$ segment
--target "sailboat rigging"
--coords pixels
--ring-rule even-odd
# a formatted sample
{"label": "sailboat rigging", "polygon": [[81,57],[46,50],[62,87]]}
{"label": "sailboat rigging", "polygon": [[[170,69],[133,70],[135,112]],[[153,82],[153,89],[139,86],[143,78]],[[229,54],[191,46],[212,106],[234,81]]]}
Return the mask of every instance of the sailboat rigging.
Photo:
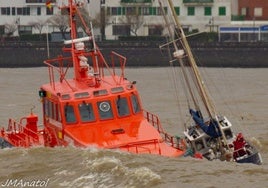
{"label": "sailboat rigging", "polygon": [[[179,62],[183,78],[184,84],[186,88],[185,94],[189,97],[187,100],[188,106],[188,110],[192,118],[193,122],[185,127],[184,134],[189,148],[195,154],[199,153],[204,157],[210,160],[216,159],[227,160],[233,160],[237,162],[249,162],[259,164],[263,163],[262,162],[260,154],[255,147],[245,140],[242,134],[240,132],[236,137],[233,132],[232,125],[228,119],[218,113],[205,85],[186,37],[183,29],[176,14],[172,0],[168,0],[167,3],[171,11],[171,19],[168,18],[163,7],[163,2],[159,0],[159,2],[165,23],[167,29],[169,34],[170,41],[166,44],[160,46],[161,49],[168,46],[168,49],[174,49],[172,62],[175,61]],[[241,141],[240,147],[237,147],[237,140]],[[240,150],[244,150],[246,152],[241,152]],[[175,28],[171,28],[173,24]]]}

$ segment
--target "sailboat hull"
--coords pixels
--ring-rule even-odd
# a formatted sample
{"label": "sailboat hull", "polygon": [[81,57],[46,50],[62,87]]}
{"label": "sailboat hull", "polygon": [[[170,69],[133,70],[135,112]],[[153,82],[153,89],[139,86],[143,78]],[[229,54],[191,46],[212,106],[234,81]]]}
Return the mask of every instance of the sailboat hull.
{"label": "sailboat hull", "polygon": [[237,159],[236,162],[239,163],[251,163],[259,165],[263,164],[262,163],[262,158],[259,152],[256,152],[250,155],[248,155],[240,159]]}

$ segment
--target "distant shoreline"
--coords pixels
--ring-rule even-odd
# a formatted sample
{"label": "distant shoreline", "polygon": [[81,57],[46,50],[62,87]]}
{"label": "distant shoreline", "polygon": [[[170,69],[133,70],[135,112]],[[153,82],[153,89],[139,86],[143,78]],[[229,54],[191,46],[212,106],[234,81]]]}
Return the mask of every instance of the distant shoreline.
{"label": "distant shoreline", "polygon": [[[255,68],[264,67],[268,67],[268,43],[248,42],[250,43],[214,43],[189,43],[199,66],[210,67],[257,67]],[[146,41],[134,42],[122,42],[118,41],[116,42],[110,42],[100,43],[99,47],[109,62],[109,58],[110,51],[114,51],[126,57],[127,60],[126,67],[169,66],[167,58],[163,56],[158,46],[163,43],[157,42],[150,42]],[[42,62],[48,58],[48,55],[46,43],[18,42],[9,42],[5,43],[1,43],[0,48],[0,68],[25,67],[41,67],[46,65]],[[61,54],[62,54],[63,43],[51,43],[49,49],[50,58],[54,58]]]}

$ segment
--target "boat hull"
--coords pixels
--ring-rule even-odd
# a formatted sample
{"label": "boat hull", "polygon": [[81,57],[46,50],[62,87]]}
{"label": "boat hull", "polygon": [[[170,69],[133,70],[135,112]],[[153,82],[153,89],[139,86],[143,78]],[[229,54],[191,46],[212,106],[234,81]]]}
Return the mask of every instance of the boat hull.
{"label": "boat hull", "polygon": [[263,164],[262,163],[262,158],[259,152],[256,152],[250,155],[248,155],[240,159],[237,159],[236,162],[239,163],[251,163],[259,165]]}
{"label": "boat hull", "polygon": [[11,144],[5,139],[1,137],[0,138],[0,149],[9,148],[10,148],[14,146]]}

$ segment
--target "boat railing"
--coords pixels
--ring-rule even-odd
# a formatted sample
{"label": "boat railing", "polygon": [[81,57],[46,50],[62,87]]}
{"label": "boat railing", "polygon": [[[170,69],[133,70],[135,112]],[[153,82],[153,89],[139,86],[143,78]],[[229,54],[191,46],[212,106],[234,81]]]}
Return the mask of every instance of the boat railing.
{"label": "boat railing", "polygon": [[233,151],[233,153],[236,159],[245,157],[246,156],[250,154],[250,153],[254,153],[252,151],[251,152],[249,147],[243,147],[241,148],[240,148],[236,150]]}
{"label": "boat railing", "polygon": [[[97,55],[93,52],[89,52],[83,54],[86,56],[92,56],[100,58],[99,63],[99,68],[101,68],[101,75],[104,75],[104,65],[105,63],[107,68],[108,68],[111,75],[114,79],[117,84],[119,84],[124,80],[125,76],[125,71],[126,57],[123,56],[113,51],[112,51],[110,55],[111,59],[111,63],[108,64],[101,55]],[[66,75],[68,70],[72,65],[72,57],[68,57],[58,56],[57,58],[51,59],[44,61],[44,62],[48,67],[50,85],[55,89],[55,72],[58,72],[58,76],[61,82],[64,80],[68,83],[66,79]],[[116,67],[120,68],[119,79],[120,80],[116,80],[115,78],[116,72]]]}
{"label": "boat railing", "polygon": [[40,146],[41,142],[39,139],[39,137],[38,133],[42,134],[41,133],[41,131],[35,132],[21,124],[12,119],[9,119],[9,121],[8,126],[6,130],[2,131],[2,136],[8,137],[10,142],[11,141],[15,146],[19,146],[26,147],[33,143]]}
{"label": "boat railing", "polygon": [[158,130],[158,132],[162,133],[164,132],[161,125],[160,121],[157,115],[156,115],[144,110],[143,113],[144,111],[144,116],[147,120],[149,122]]}
{"label": "boat railing", "polygon": [[[143,151],[148,151],[146,152],[150,154],[152,153],[151,149],[145,146],[146,145],[151,144],[155,144],[153,145],[158,146],[158,152],[161,156],[161,149],[159,145],[159,140],[157,139],[150,139],[152,140],[147,140],[139,142],[131,143],[125,145],[120,148],[126,148],[128,151],[129,152],[131,148],[135,147],[135,153],[146,153]],[[140,151],[142,150],[143,152]]]}
{"label": "boat railing", "polygon": [[119,66],[121,71],[119,75],[120,75],[120,80],[117,81],[117,84],[119,84],[124,80],[125,76],[125,71],[126,57],[123,56],[113,51],[112,50],[110,55],[111,57],[112,74],[114,77],[116,74],[116,67],[118,67]]}
{"label": "boat railing", "polygon": [[[55,71],[57,71],[59,75],[60,81],[62,82],[65,78],[68,68],[72,66],[71,63],[72,58],[70,57],[66,57],[60,56],[57,58],[51,59],[44,61],[44,65],[45,63],[48,67],[49,77],[50,84],[55,90]],[[66,66],[66,68],[64,71],[64,66]],[[65,62],[67,62],[67,66],[66,64]]]}
{"label": "boat railing", "polygon": [[185,144],[184,140],[179,137],[175,136],[172,136],[164,131],[162,127],[161,123],[158,117],[158,116],[155,115],[149,112],[144,110],[144,116],[151,125],[156,128],[161,135],[165,142],[166,142],[172,146],[173,147],[179,149],[183,149],[185,148]]}

